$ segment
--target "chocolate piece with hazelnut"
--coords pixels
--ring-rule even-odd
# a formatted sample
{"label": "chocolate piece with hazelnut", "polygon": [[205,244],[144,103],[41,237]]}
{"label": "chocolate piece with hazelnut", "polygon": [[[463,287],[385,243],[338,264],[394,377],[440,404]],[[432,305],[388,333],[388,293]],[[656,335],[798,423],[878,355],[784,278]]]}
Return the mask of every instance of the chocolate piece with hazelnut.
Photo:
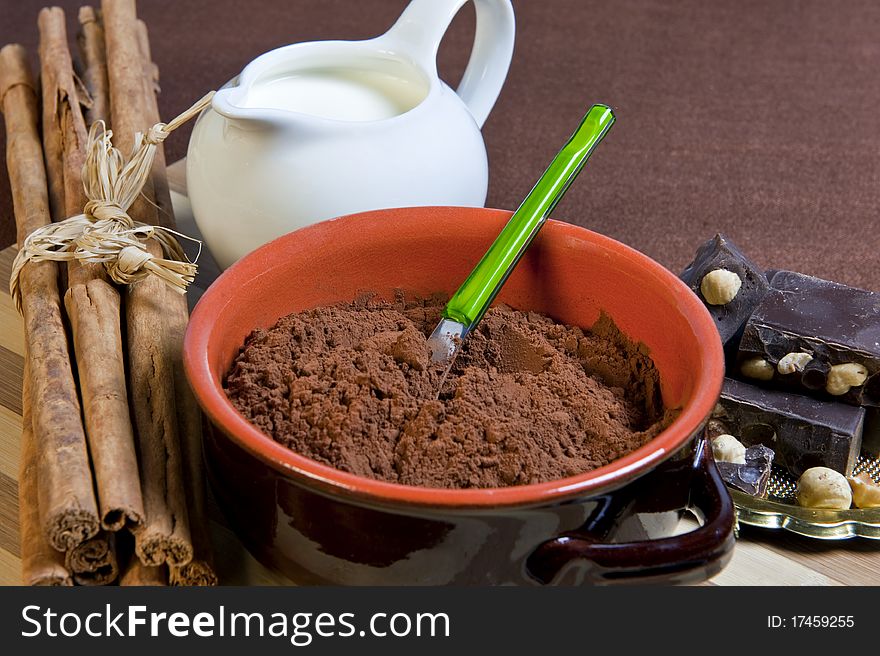
{"label": "chocolate piece with hazelnut", "polygon": [[699,248],[692,261],[679,276],[704,302],[714,319],[723,343],[734,346],[747,319],[769,288],[764,272],[750,260],[724,235],[718,234]]}
{"label": "chocolate piece with hazelnut", "polygon": [[790,271],[776,271],[772,278],[771,288],[758,305],[745,325],[737,356],[738,370],[757,360],[762,360],[775,366],[773,376],[768,378],[751,377],[769,382],[774,386],[854,405],[880,407],[880,294]]}

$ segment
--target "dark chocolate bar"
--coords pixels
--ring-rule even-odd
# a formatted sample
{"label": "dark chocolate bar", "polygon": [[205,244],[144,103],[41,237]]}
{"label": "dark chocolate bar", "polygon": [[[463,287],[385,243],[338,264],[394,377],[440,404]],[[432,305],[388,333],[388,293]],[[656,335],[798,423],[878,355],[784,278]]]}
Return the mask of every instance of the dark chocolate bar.
{"label": "dark chocolate bar", "polygon": [[866,408],[866,412],[865,425],[863,433],[862,449],[865,453],[874,458],[880,458],[880,409],[876,408]]}
{"label": "dark chocolate bar", "polygon": [[[777,271],[772,277],[771,287],[746,323],[740,343],[737,359],[738,374],[748,378],[764,380],[777,387],[799,391],[855,405],[880,406],[880,294],[789,271]],[[780,361],[791,354],[804,354],[796,367],[779,367]],[[766,362],[766,374],[757,366]]]}
{"label": "dark chocolate bar", "polygon": [[855,465],[861,446],[865,413],[863,408],[825,401],[797,394],[766,389],[728,378],[724,382],[719,405],[713,417],[726,427],[727,432],[735,436],[747,447],[762,444],[775,452],[777,462],[796,477],[811,467],[826,466],[848,476]]}
{"label": "dark chocolate bar", "polygon": [[746,448],[745,455],[746,463],[742,464],[726,462],[716,462],[721,478],[730,486],[747,494],[761,498],[766,497],[774,456],[774,452],[769,448],[760,444]]}
{"label": "dark chocolate bar", "polygon": [[[698,248],[694,259],[681,274],[680,278],[703,300],[714,319],[723,343],[735,342],[748,318],[769,288],[764,272],[752,262],[731,242],[724,235],[718,234]],[[732,300],[723,304],[713,304],[706,299],[701,286],[706,275],[717,270],[733,272],[741,280],[741,285]]]}

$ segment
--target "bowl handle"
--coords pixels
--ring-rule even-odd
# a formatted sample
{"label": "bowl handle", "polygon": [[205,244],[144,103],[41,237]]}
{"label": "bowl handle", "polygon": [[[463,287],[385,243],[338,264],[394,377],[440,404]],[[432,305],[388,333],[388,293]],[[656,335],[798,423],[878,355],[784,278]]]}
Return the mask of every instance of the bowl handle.
{"label": "bowl handle", "polygon": [[638,583],[678,583],[702,580],[719,572],[729,559],[734,544],[735,513],[732,500],[715,466],[711,449],[704,438],[697,446],[689,505],[705,518],[703,525],[696,530],[673,537],[633,542],[617,543],[601,542],[582,532],[567,533],[541,544],[527,559],[526,568],[531,577],[543,584],[551,584],[568,564],[578,560],[582,566],[578,583],[604,584],[629,582]]}

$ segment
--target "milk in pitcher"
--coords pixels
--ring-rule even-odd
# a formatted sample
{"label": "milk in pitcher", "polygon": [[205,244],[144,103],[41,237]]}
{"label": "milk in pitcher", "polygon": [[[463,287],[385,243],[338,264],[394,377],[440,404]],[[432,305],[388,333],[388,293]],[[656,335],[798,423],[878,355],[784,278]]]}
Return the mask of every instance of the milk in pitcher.
{"label": "milk in pitcher", "polygon": [[419,80],[409,79],[379,70],[363,70],[352,68],[328,67],[301,71],[267,80],[255,85],[246,99],[246,105],[250,107],[279,109],[343,121],[373,121],[391,118],[411,110],[421,102],[427,93],[427,85]]}

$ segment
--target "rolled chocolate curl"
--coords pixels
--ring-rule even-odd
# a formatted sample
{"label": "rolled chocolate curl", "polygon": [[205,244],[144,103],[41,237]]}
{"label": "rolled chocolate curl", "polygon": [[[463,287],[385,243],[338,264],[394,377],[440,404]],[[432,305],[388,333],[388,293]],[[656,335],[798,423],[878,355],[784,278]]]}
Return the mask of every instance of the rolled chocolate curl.
{"label": "rolled chocolate curl", "polygon": [[[41,521],[49,542],[56,549],[65,551],[96,534],[100,527],[78,395],[69,356],[70,350],[65,330],[58,286],[58,266],[51,261],[25,264],[19,276],[33,414],[33,429],[37,445],[38,493]],[[39,134],[36,90],[22,46],[10,45],[0,50],[0,99],[6,123],[7,141],[7,159],[19,245],[34,230],[51,222],[46,177]]]}
{"label": "rolled chocolate curl", "polygon": [[[64,298],[72,329],[87,438],[90,449],[102,526],[109,530],[118,530],[125,526],[132,528],[142,525],[144,511],[128,402],[120,322],[120,300],[118,291],[108,280],[101,264],[82,264],[75,260],[68,263],[68,288]],[[87,131],[77,94],[72,62],[68,48],[64,13],[60,8],[42,9],[39,15],[41,75],[43,94],[43,134],[45,143],[61,142],[63,146],[58,160],[51,159],[48,147],[46,160],[49,177],[63,177],[64,211],[61,219],[81,213],[86,202],[82,181],[83,166],[86,158]]]}
{"label": "rolled chocolate curl", "polygon": [[[126,287],[125,301],[130,377],[130,393],[137,441],[145,515],[144,525],[135,532],[137,556],[144,565],[184,565],[192,560],[193,555],[183,480],[175,398],[174,362],[176,355],[175,335],[168,327],[169,308],[183,297],[165,288],[166,284],[153,275]],[[144,109],[144,65],[139,42],[134,0],[104,0],[102,4],[110,95],[111,117],[118,148],[123,152],[131,152],[135,133],[143,132],[151,125]],[[159,219],[153,201],[155,197],[152,181],[148,180],[142,191],[142,197],[131,206],[129,213],[134,219],[156,225]],[[161,250],[154,239],[146,245],[151,254],[161,258]]]}
{"label": "rolled chocolate curl", "polygon": [[33,586],[72,586],[74,581],[64,563],[64,554],[51,546],[41,526],[39,514],[36,448],[32,427],[31,400],[27,370],[23,379],[22,404],[22,427],[19,478],[19,511],[21,544],[22,580],[23,584]]}

